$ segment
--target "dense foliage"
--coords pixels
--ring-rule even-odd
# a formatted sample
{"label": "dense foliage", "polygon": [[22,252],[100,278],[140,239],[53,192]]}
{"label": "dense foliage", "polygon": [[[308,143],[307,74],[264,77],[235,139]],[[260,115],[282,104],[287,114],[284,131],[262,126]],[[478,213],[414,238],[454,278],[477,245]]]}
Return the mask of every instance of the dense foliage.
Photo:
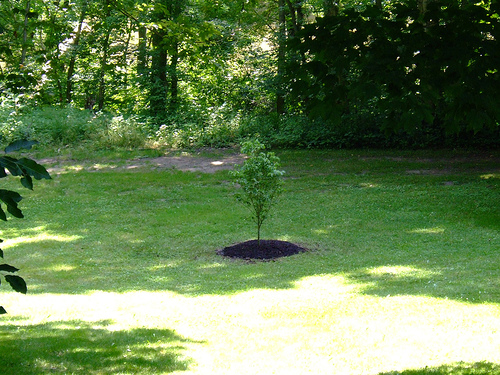
{"label": "dense foliage", "polygon": [[297,48],[300,56],[290,71],[291,90],[310,112],[340,124],[343,114],[350,114],[357,110],[369,108],[381,116],[385,128],[394,129],[402,128],[408,131],[438,126],[450,132],[498,127],[500,112],[498,101],[500,83],[498,68],[500,64],[500,49],[498,44],[500,25],[498,14],[500,6],[495,3],[488,8],[468,2],[442,0],[430,2],[424,12],[410,2],[404,4],[398,3],[382,8],[371,6],[362,11],[350,9],[336,16],[319,18],[313,23],[304,26],[299,35],[292,41]]}
{"label": "dense foliage", "polygon": [[498,73],[499,6],[497,1],[408,0],[404,1],[332,0],[248,0],[226,1],[190,0],[156,0],[146,3],[133,0],[81,0],[44,2],[40,0],[9,0],[0,3],[0,132],[3,143],[25,138],[58,145],[72,144],[87,141],[98,147],[120,146],[131,147],[154,144],[178,147],[197,146],[227,146],[257,134],[268,144],[281,147],[365,147],[497,146],[500,142]]}

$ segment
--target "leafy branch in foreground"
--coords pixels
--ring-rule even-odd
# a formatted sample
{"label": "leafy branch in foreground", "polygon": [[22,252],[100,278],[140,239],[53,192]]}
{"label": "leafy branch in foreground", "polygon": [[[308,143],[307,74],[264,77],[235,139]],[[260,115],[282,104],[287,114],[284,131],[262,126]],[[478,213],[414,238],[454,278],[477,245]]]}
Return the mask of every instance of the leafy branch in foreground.
{"label": "leafy branch in foreground", "polygon": [[[31,159],[23,158],[18,159],[8,156],[2,156],[0,159],[0,179],[8,176],[7,171],[12,176],[21,176],[20,182],[22,186],[31,190],[33,189],[33,177],[37,180],[46,179],[51,179],[50,175],[44,167]],[[0,219],[6,221],[7,216],[3,206],[5,205],[8,213],[17,218],[23,218],[24,216],[18,205],[22,198],[20,194],[11,190],[0,189]],[[14,291],[27,294],[27,287],[26,283],[22,277],[14,275],[19,269],[8,264],[0,264],[0,273],[11,287]],[[29,148],[35,143],[32,141],[17,141],[8,146],[5,150],[5,152],[17,151],[23,148]],[[5,314],[6,310],[0,305],[0,314]],[[4,252],[0,249],[0,258],[4,257]]]}
{"label": "leafy branch in foreground", "polygon": [[259,140],[251,140],[243,143],[241,149],[243,153],[249,156],[242,166],[237,166],[232,173],[236,183],[241,187],[241,192],[237,194],[237,199],[244,204],[249,207],[252,212],[254,220],[257,226],[257,238],[260,246],[260,233],[262,224],[267,217],[276,199],[282,192],[282,175],[286,172],[279,170],[280,164],[280,160],[273,152],[264,152],[265,146]]}

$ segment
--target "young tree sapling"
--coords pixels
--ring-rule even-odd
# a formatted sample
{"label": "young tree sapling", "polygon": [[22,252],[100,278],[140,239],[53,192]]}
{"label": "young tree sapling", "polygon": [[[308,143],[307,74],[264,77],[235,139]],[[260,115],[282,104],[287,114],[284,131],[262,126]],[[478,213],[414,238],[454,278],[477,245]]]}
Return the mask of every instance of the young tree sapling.
{"label": "young tree sapling", "polygon": [[273,152],[265,152],[265,146],[258,140],[251,140],[242,143],[241,152],[249,156],[242,166],[237,166],[232,173],[235,183],[240,186],[240,191],[236,196],[238,200],[248,207],[252,213],[252,218],[257,226],[257,238],[260,247],[260,234],[262,224],[267,217],[276,199],[282,192],[282,177],[285,172],[279,169],[280,165],[280,160]]}

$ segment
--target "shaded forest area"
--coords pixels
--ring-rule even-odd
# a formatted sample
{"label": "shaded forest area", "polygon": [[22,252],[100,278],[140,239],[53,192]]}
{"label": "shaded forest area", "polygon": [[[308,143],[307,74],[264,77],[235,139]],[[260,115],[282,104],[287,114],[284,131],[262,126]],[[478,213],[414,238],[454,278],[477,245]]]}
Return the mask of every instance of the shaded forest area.
{"label": "shaded forest area", "polygon": [[146,143],[174,147],[231,145],[246,137],[258,135],[265,142],[274,147],[321,147],[344,148],[367,147],[471,147],[494,148],[500,145],[499,25],[500,5],[498,1],[442,0],[385,1],[381,0],[219,0],[159,0],[144,2],[133,0],[7,0],[0,3],[0,133],[2,144],[25,138],[48,144],[68,144],[88,142],[102,146],[141,146]]}

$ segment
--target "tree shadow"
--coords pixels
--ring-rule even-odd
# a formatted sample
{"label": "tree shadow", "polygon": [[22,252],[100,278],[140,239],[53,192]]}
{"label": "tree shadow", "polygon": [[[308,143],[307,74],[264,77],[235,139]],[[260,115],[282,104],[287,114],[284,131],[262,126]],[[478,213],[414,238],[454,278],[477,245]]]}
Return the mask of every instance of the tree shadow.
{"label": "tree shadow", "polygon": [[[248,227],[227,219],[227,203],[228,190],[217,176],[200,183],[197,176],[182,175],[187,187],[179,184],[166,191],[169,181],[152,177],[129,192],[127,184],[137,180],[124,180],[125,192],[121,195],[109,173],[102,180],[109,184],[110,194],[103,186],[100,201],[92,195],[86,195],[85,174],[60,182],[61,195],[53,193],[56,203],[79,212],[82,223],[67,225],[65,215],[51,213],[46,220],[38,219],[36,227],[53,236],[37,238],[38,230],[30,232],[29,224],[18,223],[20,229],[8,232],[4,238],[29,235],[26,244],[21,242],[15,245],[16,254],[8,256],[26,279],[29,293],[82,293],[100,291],[121,293],[131,291],[170,291],[189,296],[231,294],[257,289],[293,289],[302,278],[325,274],[341,276],[361,293],[378,296],[399,295],[418,295],[453,299],[475,303],[500,302],[500,271],[497,266],[500,259],[494,243],[496,237],[477,239],[472,248],[459,232],[445,235],[430,228],[417,228],[412,224],[433,221],[432,227],[448,220],[460,223],[467,216],[466,224],[455,228],[486,227],[495,237],[500,224],[491,203],[498,195],[484,196],[485,189],[478,189],[473,199],[484,211],[468,213],[461,210],[455,199],[442,200],[435,209],[440,220],[432,219],[434,212],[418,212],[430,185],[439,198],[447,197],[450,187],[438,185],[434,178],[425,178],[420,182],[409,179],[397,180],[396,186],[366,187],[360,183],[361,177],[320,178],[316,187],[310,178],[296,180],[282,218],[276,218],[278,236],[273,238],[292,242],[314,250],[284,259],[267,262],[228,259],[217,255],[217,250],[250,238],[241,230]],[[170,209],[176,213],[177,205],[181,206],[178,216],[162,222],[159,212]],[[304,228],[291,228],[297,216],[306,216]],[[408,191],[399,194],[399,187],[409,183],[410,194],[421,182],[424,187],[409,195]],[[382,232],[370,223],[377,220],[387,221]],[[214,189],[210,202],[203,199],[202,190]],[[76,193],[63,197],[69,187],[77,189]],[[346,182],[355,183],[357,189],[343,188]],[[490,218],[481,222],[476,221],[476,216]],[[462,199],[467,195],[462,191],[456,196]],[[123,212],[136,212],[129,217]],[[349,210],[357,212],[349,216]]]}
{"label": "tree shadow", "polygon": [[452,269],[454,268],[436,264],[425,267],[421,264],[403,263],[393,263],[389,265],[383,265],[352,270],[345,275],[349,281],[360,285],[359,291],[364,294],[383,297],[409,295],[422,296],[428,296],[436,298],[451,299],[469,303],[500,303],[500,279],[496,271],[493,277],[486,275],[477,275],[474,268]]}
{"label": "tree shadow", "polygon": [[394,371],[381,373],[377,375],[496,375],[500,374],[500,365],[488,362],[477,362],[473,363],[459,363],[448,365],[444,365],[436,367],[427,367],[420,369],[414,369],[399,371]]}
{"label": "tree shadow", "polygon": [[[295,288],[298,281],[311,276],[328,274],[342,276],[346,282],[357,287],[359,293],[382,297],[402,295],[428,296],[471,303],[500,303],[500,272],[498,268],[498,254],[469,254],[457,252],[454,257],[428,255],[419,242],[404,250],[384,250],[385,254],[370,253],[370,248],[355,253],[351,250],[317,248],[293,256],[266,261],[234,259],[218,255],[216,248],[195,248],[191,255],[170,253],[165,254],[148,251],[128,251],[118,252],[111,258],[94,257],[84,262],[80,260],[89,253],[81,248],[78,240],[70,243],[45,242],[46,247],[62,248],[64,252],[71,253],[73,257],[67,257],[60,263],[55,262],[42,268],[25,271],[25,267],[18,262],[21,277],[26,272],[29,294],[45,293],[70,294],[97,291],[121,293],[136,291],[170,291],[188,296],[233,294],[256,289],[286,289]],[[288,237],[290,241],[301,245],[300,240]],[[36,252],[25,256],[37,258]],[[121,243],[122,248],[127,249],[127,243]]]}
{"label": "tree shadow", "polygon": [[183,358],[184,345],[192,341],[177,335],[173,330],[139,328],[128,330],[110,330],[105,328],[113,323],[108,320],[94,322],[72,321],[63,321],[23,326],[9,325],[0,325],[0,372],[4,375],[63,373],[100,374],[121,374],[125,373],[144,374],[162,373],[188,370],[191,361]]}

